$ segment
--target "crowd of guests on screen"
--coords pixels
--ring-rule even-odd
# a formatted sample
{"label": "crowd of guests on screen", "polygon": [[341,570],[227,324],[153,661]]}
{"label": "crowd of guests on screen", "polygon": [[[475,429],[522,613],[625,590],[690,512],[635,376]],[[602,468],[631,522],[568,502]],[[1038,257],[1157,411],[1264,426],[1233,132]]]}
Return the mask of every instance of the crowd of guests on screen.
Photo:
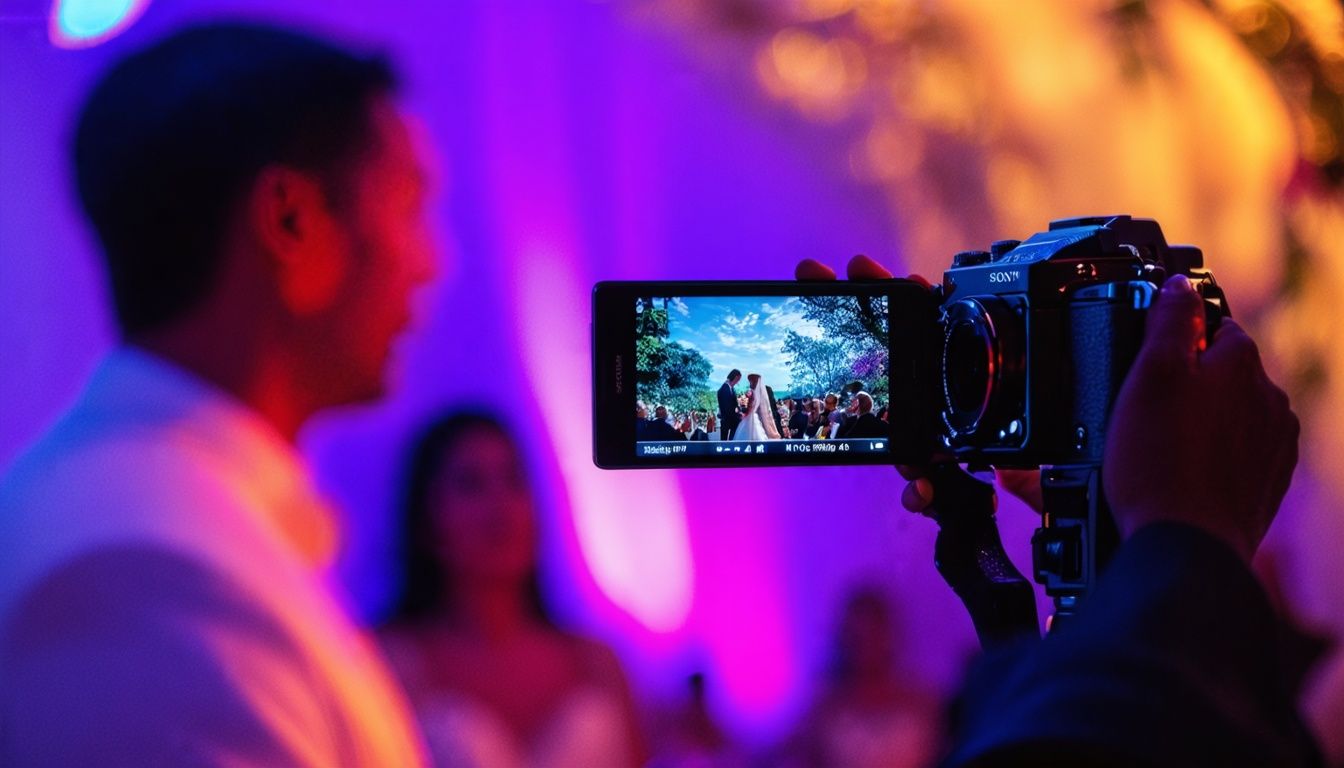
{"label": "crowd of guests on screen", "polygon": [[724,734],[707,702],[705,677],[692,673],[682,702],[636,702],[617,656],[605,645],[562,628],[553,618],[537,578],[537,532],[532,485],[516,439],[505,423],[481,412],[461,411],[436,420],[420,435],[409,455],[402,507],[400,546],[401,590],[379,632],[386,656],[403,684],[436,765],[512,768],[526,766],[800,766],[924,766],[938,753],[938,703],[902,674],[895,647],[897,633],[890,604],[877,589],[860,588],[842,609],[835,636],[831,667],[816,702],[790,739],[769,752],[749,752]]}
{"label": "crowd of guests on screen", "polygon": [[859,385],[849,385],[840,394],[829,393],[815,397],[789,397],[777,402],[770,387],[764,387],[768,404],[761,412],[768,413],[774,424],[762,424],[758,431],[752,390],[725,402],[721,397],[720,413],[701,410],[682,411],[674,414],[663,404],[654,405],[652,414],[645,401],[637,400],[635,406],[636,440],[641,441],[714,440],[836,439],[884,438],[890,434],[889,407],[879,403]]}

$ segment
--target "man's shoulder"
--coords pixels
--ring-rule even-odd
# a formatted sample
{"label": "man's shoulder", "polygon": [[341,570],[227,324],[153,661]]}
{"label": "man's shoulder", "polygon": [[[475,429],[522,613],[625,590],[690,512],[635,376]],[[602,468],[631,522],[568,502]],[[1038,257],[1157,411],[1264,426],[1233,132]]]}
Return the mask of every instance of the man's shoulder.
{"label": "man's shoulder", "polygon": [[[72,637],[82,634],[104,635],[111,629],[125,633],[140,631],[164,616],[218,616],[250,621],[261,615],[266,604],[216,564],[192,554],[150,542],[125,542],[91,547],[54,564],[13,603],[0,632],[6,652],[24,648],[33,638]],[[183,623],[181,629],[202,629],[202,622]]]}
{"label": "man's shoulder", "polygon": [[153,513],[167,507],[205,509],[228,501],[230,485],[226,475],[202,446],[192,444],[191,439],[164,428],[125,429],[84,432],[57,427],[20,457],[0,480],[0,527],[32,522],[47,529],[67,518],[115,518],[129,520],[153,518]]}
{"label": "man's shoulder", "polygon": [[[0,665],[6,669],[6,687],[0,694],[0,712],[15,729],[4,749],[21,762],[85,763],[96,753],[115,763],[134,754],[190,763],[209,758],[228,741],[260,762],[292,763],[322,737],[318,727],[325,716],[318,699],[297,692],[315,689],[322,683],[281,615],[223,570],[197,557],[145,543],[93,547],[58,564],[29,585],[0,622]],[[303,723],[310,733],[284,738],[275,723]]]}
{"label": "man's shoulder", "polygon": [[161,478],[154,478],[150,472],[121,472],[128,465],[142,466],[149,470],[164,464],[175,468],[203,464],[203,455],[190,449],[189,441],[169,428],[158,425],[90,425],[69,418],[57,424],[21,454],[0,480],[0,490],[7,495],[52,484],[51,478],[80,474],[97,474],[125,486],[135,484],[162,484]]}
{"label": "man's shoulder", "polygon": [[[230,689],[227,668],[237,654],[247,652],[246,664],[255,669],[262,665],[291,667],[291,672],[305,673],[303,647],[284,616],[273,604],[216,563],[192,554],[146,541],[97,546],[68,557],[29,582],[0,618],[0,657],[13,685],[22,682],[22,673],[30,672],[57,677],[76,674],[55,663],[65,658],[78,667],[81,658],[100,674],[142,676],[154,668],[166,675],[183,675],[199,684]],[[69,685],[54,685],[56,690],[75,690],[80,684],[72,678]],[[43,687],[36,679],[33,688]]]}
{"label": "man's shoulder", "polygon": [[105,432],[83,432],[57,427],[16,461],[0,482],[0,611],[30,583],[63,562],[105,546],[146,543],[191,552],[197,543],[204,549],[232,517],[224,511],[240,507],[226,479],[205,454],[162,430],[129,430]]}

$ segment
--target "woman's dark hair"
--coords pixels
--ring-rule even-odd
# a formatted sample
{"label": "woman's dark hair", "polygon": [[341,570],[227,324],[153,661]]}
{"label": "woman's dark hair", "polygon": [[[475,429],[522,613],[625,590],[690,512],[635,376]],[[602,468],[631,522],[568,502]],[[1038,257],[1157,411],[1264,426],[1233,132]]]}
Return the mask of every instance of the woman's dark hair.
{"label": "woman's dark hair", "polygon": [[[504,438],[517,449],[517,444],[512,432],[501,419],[483,410],[463,409],[450,412],[432,421],[419,435],[412,445],[406,465],[399,519],[400,525],[397,563],[402,567],[399,590],[391,611],[384,620],[386,624],[412,623],[438,617],[452,616],[449,585],[452,571],[444,561],[438,543],[440,535],[435,528],[434,487],[445,460],[465,437],[484,431],[492,432]],[[547,624],[553,624],[542,597],[538,575],[534,567],[527,580],[528,604],[536,618]]]}

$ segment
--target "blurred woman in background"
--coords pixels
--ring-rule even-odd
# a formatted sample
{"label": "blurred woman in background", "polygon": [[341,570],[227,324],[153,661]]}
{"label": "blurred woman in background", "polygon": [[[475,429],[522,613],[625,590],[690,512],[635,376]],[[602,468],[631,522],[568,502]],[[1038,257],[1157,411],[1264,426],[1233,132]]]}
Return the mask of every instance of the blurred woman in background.
{"label": "blurred woman in background", "polygon": [[550,618],[539,586],[533,493],[521,454],[511,433],[498,419],[482,413],[463,410],[434,422],[416,442],[410,460],[401,519],[402,589],[381,634],[387,654],[415,709],[435,764],[497,768],[532,766],[631,766],[645,763],[644,746],[625,675],[612,651],[603,645],[560,630]]}
{"label": "blurred woman in background", "polygon": [[932,764],[939,747],[938,701],[902,672],[903,665],[897,654],[897,630],[893,609],[885,594],[874,586],[861,586],[849,595],[836,631],[833,663],[829,679],[791,746],[792,758],[784,764],[791,766],[846,766],[850,768],[915,768]]}

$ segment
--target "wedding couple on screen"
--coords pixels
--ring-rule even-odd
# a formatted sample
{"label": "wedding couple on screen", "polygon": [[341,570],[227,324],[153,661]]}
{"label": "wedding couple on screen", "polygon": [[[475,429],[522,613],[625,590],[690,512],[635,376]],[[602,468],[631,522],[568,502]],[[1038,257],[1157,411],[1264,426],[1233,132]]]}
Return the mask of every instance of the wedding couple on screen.
{"label": "wedding couple on screen", "polygon": [[775,423],[773,398],[759,373],[748,374],[748,389],[746,406],[740,408],[735,388],[741,379],[741,372],[734,368],[718,392],[718,400],[720,415],[720,436],[722,440],[734,440],[751,441],[780,439],[781,435]]}

